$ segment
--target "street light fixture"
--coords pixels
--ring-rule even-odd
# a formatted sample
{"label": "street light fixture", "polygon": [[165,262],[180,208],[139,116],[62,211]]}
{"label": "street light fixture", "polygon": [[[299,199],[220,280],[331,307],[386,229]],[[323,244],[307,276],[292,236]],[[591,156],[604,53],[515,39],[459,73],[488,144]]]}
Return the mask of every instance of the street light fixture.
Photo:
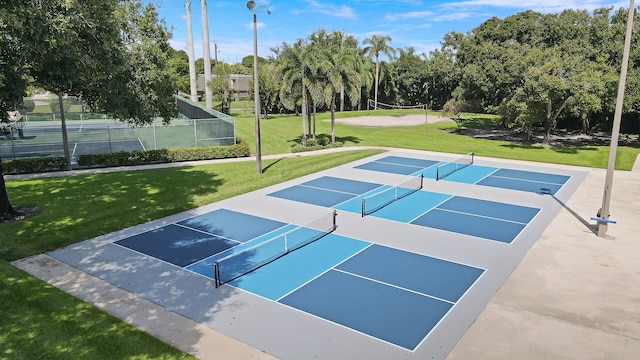
{"label": "street light fixture", "polygon": [[252,0],[249,0],[246,4],[248,10],[253,12],[254,49],[253,68],[254,66],[254,89],[255,121],[256,145],[256,170],[257,174],[262,174],[261,144],[260,127],[260,115],[261,111],[259,91],[258,62],[257,39],[257,12],[264,8],[267,12],[267,14],[271,14],[271,12],[265,5],[259,4]]}

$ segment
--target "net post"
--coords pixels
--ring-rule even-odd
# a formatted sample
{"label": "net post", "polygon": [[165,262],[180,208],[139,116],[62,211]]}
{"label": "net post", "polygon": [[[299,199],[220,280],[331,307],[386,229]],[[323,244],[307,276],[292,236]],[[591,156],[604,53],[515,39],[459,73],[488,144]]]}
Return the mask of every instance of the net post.
{"label": "net post", "polygon": [[213,265],[214,269],[214,278],[215,288],[217,288],[221,285],[220,280],[219,270],[218,263],[216,260]]}
{"label": "net post", "polygon": [[424,179],[424,173],[421,173],[420,176],[420,189],[423,189]]}
{"label": "net post", "polygon": [[425,111],[425,123],[428,123],[428,105],[426,104],[424,105]]}
{"label": "net post", "polygon": [[337,211],[335,210],[333,210],[333,225],[332,229],[334,232],[337,228]]}
{"label": "net post", "polygon": [[439,173],[439,167],[436,167],[436,181],[439,181],[440,180]]}
{"label": "net post", "polygon": [[365,208],[365,198],[362,199],[362,204],[361,213],[362,217],[365,217],[366,213]]}
{"label": "net post", "polygon": [[474,164],[475,158],[475,154],[473,151],[469,154],[471,154],[471,164]]}
{"label": "net post", "polygon": [[288,238],[288,233],[286,233],[282,236],[284,236],[284,252],[285,254],[289,253]]}

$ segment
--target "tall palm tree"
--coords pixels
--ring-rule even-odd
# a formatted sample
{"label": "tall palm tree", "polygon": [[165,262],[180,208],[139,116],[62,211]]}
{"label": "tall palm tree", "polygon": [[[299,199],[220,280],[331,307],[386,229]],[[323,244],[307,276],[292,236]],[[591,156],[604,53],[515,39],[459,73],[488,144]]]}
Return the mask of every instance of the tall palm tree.
{"label": "tall palm tree", "polygon": [[313,101],[322,99],[322,86],[318,80],[317,74],[320,61],[320,52],[316,47],[305,44],[303,40],[299,39],[292,45],[283,42],[283,48],[278,50],[278,59],[280,62],[280,70],[282,73],[282,86],[280,90],[280,96],[284,107],[293,111],[296,107],[298,99],[301,99],[302,125],[302,144],[306,146],[307,138],[306,120],[307,112],[307,96],[310,95]]}
{"label": "tall palm tree", "polygon": [[[357,71],[361,71],[361,67],[364,59],[359,51],[358,44],[358,40],[352,35],[347,34],[343,29],[342,31],[334,30],[328,33],[324,28],[320,28],[307,37],[310,45],[314,45],[324,50],[331,50],[326,54],[333,55],[339,54],[341,55],[350,54],[352,59],[349,62],[349,66],[353,68]],[[340,98],[339,96],[340,111],[344,111],[345,95],[345,89],[343,84],[340,89]],[[348,99],[353,103],[354,99]]]}
{"label": "tall palm tree", "polygon": [[374,79],[375,79],[374,102],[375,100],[374,109],[377,109],[378,97],[379,73],[380,66],[379,57],[380,53],[387,55],[388,59],[393,59],[395,53],[395,49],[387,44],[387,42],[391,42],[391,37],[387,36],[374,35],[370,38],[364,39],[363,44],[367,44],[370,45],[364,48],[364,53],[369,55],[369,57],[375,57],[375,61],[376,65]]}
{"label": "tall palm tree", "polygon": [[335,143],[335,121],[336,97],[344,98],[342,94],[346,93],[352,105],[355,105],[359,99],[359,93],[361,86],[362,79],[358,71],[359,70],[357,49],[345,48],[330,48],[324,49],[325,55],[320,67],[320,73],[324,75],[326,85],[324,89],[324,102],[330,106],[331,116],[331,127],[332,131],[331,138],[332,143]]}

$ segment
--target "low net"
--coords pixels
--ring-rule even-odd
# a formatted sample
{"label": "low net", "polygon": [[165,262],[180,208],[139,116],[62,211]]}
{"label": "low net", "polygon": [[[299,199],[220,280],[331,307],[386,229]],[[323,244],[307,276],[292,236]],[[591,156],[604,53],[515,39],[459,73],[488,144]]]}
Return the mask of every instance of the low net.
{"label": "low net", "polygon": [[474,163],[474,152],[471,152],[455,160],[436,167],[436,180],[440,180]]}
{"label": "low net", "polygon": [[337,214],[335,210],[330,213],[322,216],[304,225],[280,235],[274,237],[241,251],[222,258],[214,262],[214,278],[216,288],[223,284],[238,278],[274,261],[275,260],[291,252],[320,239],[334,231],[337,228],[336,221]]}
{"label": "low net", "polygon": [[388,104],[380,102],[376,102],[375,100],[369,99],[367,106],[368,110],[370,109],[393,110],[404,110],[427,109],[427,104],[409,105],[396,105]]}
{"label": "low net", "polygon": [[424,176],[421,174],[420,176],[412,177],[408,180],[398,185],[366,197],[362,198],[362,217],[363,217],[379,210],[397,200],[407,196],[423,188],[423,182]]}

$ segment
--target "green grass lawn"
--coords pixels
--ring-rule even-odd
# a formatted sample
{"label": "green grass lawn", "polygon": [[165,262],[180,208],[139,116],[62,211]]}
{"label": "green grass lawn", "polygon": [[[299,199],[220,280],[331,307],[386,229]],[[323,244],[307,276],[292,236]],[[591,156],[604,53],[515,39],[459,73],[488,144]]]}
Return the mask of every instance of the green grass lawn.
{"label": "green grass lawn", "polygon": [[[264,175],[256,175],[253,161],[149,170],[35,179],[10,180],[6,183],[13,206],[37,207],[38,215],[18,222],[0,224],[0,304],[2,311],[0,318],[0,359],[156,359],[181,359],[190,357],[150,336],[61,291],[11,266],[8,262],[69,245],[80,241],[251,191],[376,154],[378,150],[361,150],[322,155],[263,160]],[[595,146],[548,148],[473,138],[453,133],[456,125],[453,121],[408,127],[366,128],[336,124],[337,140],[347,146],[384,146],[455,153],[473,152],[484,156],[603,168],[607,165],[609,147]],[[301,117],[273,115],[261,121],[262,149],[264,155],[286,153],[300,140]],[[240,110],[236,115],[236,134],[255,147],[253,112]],[[628,147],[619,147],[617,169],[630,170],[640,149]],[[317,134],[330,135],[329,113],[318,114]],[[468,126],[493,124],[496,118],[479,116],[469,120]],[[367,115],[366,111],[335,114],[338,117]],[[372,113],[399,114],[377,111]]]}
{"label": "green grass lawn", "polygon": [[[336,141],[341,142],[346,146],[384,146],[463,154],[473,151],[480,156],[590,167],[606,168],[609,154],[609,146],[546,147],[516,144],[496,140],[478,139],[455,133],[456,125],[453,121],[422,125],[376,128],[369,128],[340,124],[336,124]],[[267,119],[261,119],[261,132],[262,154],[288,153],[291,147],[300,142],[302,127],[301,118],[290,115],[272,115]],[[236,119],[236,134],[249,142],[251,149],[255,149],[255,121],[253,115],[246,116],[234,112]],[[616,165],[617,170],[630,170],[640,150],[638,147],[621,147],[618,150]],[[327,112],[317,116],[316,127],[317,135],[330,136],[331,132],[330,116]],[[499,121],[493,116],[476,116],[464,123],[466,127],[496,125]],[[368,111],[336,113],[336,117],[357,116],[366,116]],[[380,114],[425,113],[421,111],[390,112],[382,110],[368,112],[370,114]]]}
{"label": "green grass lawn", "polygon": [[121,172],[115,173],[7,181],[8,192],[14,206],[36,206],[39,210],[39,215],[17,222],[0,224],[0,310],[0,329],[1,359],[186,359],[191,357],[147,334],[57,289],[10,265],[9,261],[40,253],[148,221],[234,196],[376,154],[376,150],[362,150],[327,155],[264,160],[264,175],[256,175],[254,161],[185,167]]}

